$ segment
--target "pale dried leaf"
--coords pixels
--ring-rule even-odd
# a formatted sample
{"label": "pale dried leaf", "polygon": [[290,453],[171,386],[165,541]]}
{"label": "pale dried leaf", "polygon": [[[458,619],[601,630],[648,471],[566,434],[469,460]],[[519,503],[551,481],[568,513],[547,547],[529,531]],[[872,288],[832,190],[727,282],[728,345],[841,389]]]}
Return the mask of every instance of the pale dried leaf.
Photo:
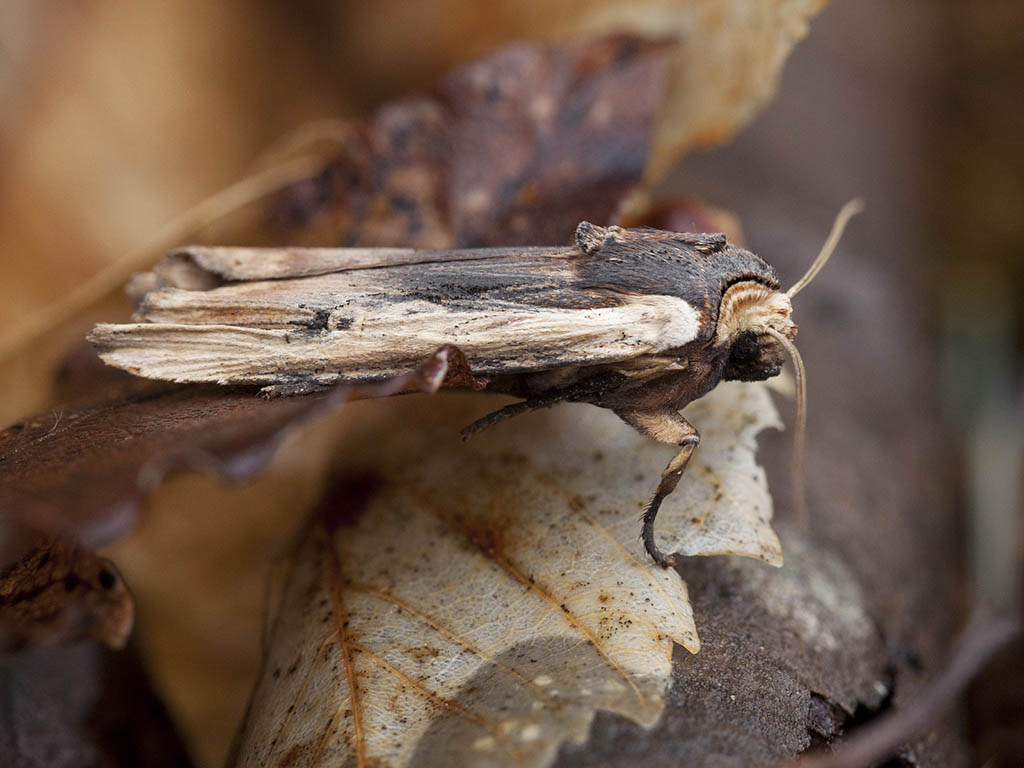
{"label": "pale dried leaf", "polygon": [[[807,34],[809,19],[822,9],[828,0],[776,0],[757,2],[746,0],[611,0],[598,3],[555,3],[556,7],[576,13],[571,25],[584,35],[623,31],[655,38],[676,37],[680,42],[674,52],[664,101],[655,127],[653,147],[646,174],[648,182],[658,182],[681,156],[692,149],[714,147],[734,137],[775,94],[785,60],[795,44]],[[548,12],[550,1],[538,4]]]}
{"label": "pale dried leaf", "polygon": [[769,381],[757,386],[735,382],[720,384],[712,394],[691,404],[684,412],[691,423],[698,425],[702,435],[700,447],[677,492],[685,495],[685,504],[674,503],[671,510],[664,510],[662,548],[690,555],[734,554],[756,557],[776,566],[783,565],[781,546],[770,524],[773,510],[764,469],[756,460],[756,436],[763,428],[784,428],[770,396],[773,383]]}
{"label": "pale dried leaf", "polygon": [[[746,0],[692,0],[686,4],[686,12],[677,11],[671,28],[662,27],[661,33],[678,33],[681,38],[670,73],[668,91],[655,128],[654,146],[647,168],[647,179],[652,182],[660,180],[683,154],[695,148],[708,148],[726,142],[742,129],[775,94],[785,61],[793,47],[807,34],[809,19],[823,8],[828,0],[776,0],[757,2]],[[653,7],[664,4],[663,0],[649,3]]]}
{"label": "pale dried leaf", "polygon": [[[357,472],[334,492],[302,541],[277,616],[261,677],[243,730],[236,765],[335,765],[344,763],[398,765],[544,765],[564,741],[583,741],[596,709],[611,710],[650,728],[659,719],[669,681],[673,641],[696,653],[699,645],[686,589],[677,572],[654,566],[640,545],[638,516],[666,460],[666,450],[625,425],[609,412],[582,405],[565,406],[497,427],[461,447],[451,425],[454,418],[470,419],[475,402],[449,397],[425,417],[420,401],[393,402],[395,429],[370,434],[338,459]],[[778,543],[767,524],[772,510],[762,471],[754,463],[754,434],[779,422],[764,385],[730,384],[719,387],[701,408],[690,411],[705,435],[699,456],[658,523],[689,554],[733,552],[779,561]],[[415,414],[417,429],[412,434],[397,428]]]}

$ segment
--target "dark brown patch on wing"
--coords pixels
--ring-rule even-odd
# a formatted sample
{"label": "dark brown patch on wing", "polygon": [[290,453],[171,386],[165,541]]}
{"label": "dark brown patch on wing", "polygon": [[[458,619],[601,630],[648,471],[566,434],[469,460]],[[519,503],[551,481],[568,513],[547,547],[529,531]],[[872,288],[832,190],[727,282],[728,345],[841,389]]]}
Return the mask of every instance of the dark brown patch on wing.
{"label": "dark brown patch on wing", "polygon": [[[497,310],[511,305],[542,308],[583,309],[618,306],[623,300],[600,290],[580,290],[573,259],[552,256],[550,249],[547,255],[524,255],[514,258],[422,264],[412,267],[389,270],[389,276],[394,278],[407,298],[425,300],[454,309]],[[566,257],[572,256],[575,250],[567,248],[564,252]]]}
{"label": "dark brown patch on wing", "polygon": [[557,251],[481,261],[438,262],[393,269],[390,273],[399,277],[409,296],[456,308],[463,308],[512,304],[550,308],[587,309],[622,305],[624,295],[664,295],[682,298],[708,318],[703,335],[713,335],[721,297],[728,287],[743,280],[753,280],[777,290],[780,286],[774,269],[754,253],[728,243],[724,234],[678,233],[646,228],[630,229],[600,227],[584,221],[576,229],[577,251]]}

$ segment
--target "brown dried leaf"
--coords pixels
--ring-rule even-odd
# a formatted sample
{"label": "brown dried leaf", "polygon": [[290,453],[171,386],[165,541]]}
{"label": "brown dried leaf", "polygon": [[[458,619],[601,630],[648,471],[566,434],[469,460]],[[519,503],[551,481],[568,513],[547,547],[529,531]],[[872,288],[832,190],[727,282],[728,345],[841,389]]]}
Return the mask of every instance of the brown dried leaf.
{"label": "brown dried leaf", "polygon": [[793,46],[807,33],[809,19],[825,6],[826,0],[626,0],[520,0],[514,3],[479,3],[472,0],[441,0],[429,3],[407,3],[400,0],[334,6],[335,29],[342,41],[333,52],[345,65],[364,72],[368,100],[383,90],[401,91],[410,81],[447,69],[489,48],[519,39],[567,40],[619,33],[678,40],[670,56],[668,85],[656,126],[654,148],[647,170],[648,181],[657,181],[686,150],[723,143],[740,130],[775,93],[782,66]]}
{"label": "brown dried leaf", "polygon": [[102,546],[122,534],[133,521],[142,500],[170,474],[191,468],[205,470],[229,480],[241,480],[261,471],[286,436],[319,416],[334,411],[351,398],[380,397],[407,391],[435,391],[446,381],[466,384],[469,373],[464,357],[455,347],[445,346],[417,370],[380,383],[356,387],[340,386],[328,392],[304,397],[260,399],[253,388],[165,386],[117,376],[127,394],[109,401],[92,403],[29,419],[0,433],[0,537],[5,557],[27,531],[75,537],[89,547]]}
{"label": "brown dried leaf", "polygon": [[[488,431],[463,447],[450,427],[454,417],[472,418],[462,402],[450,401],[425,423],[420,413],[415,433],[378,429],[338,458],[351,474],[330,495],[295,551],[290,579],[279,604],[262,673],[239,743],[236,765],[334,765],[344,763],[396,765],[544,765],[564,741],[582,741],[598,708],[618,712],[650,728],[660,717],[670,676],[673,641],[695,652],[700,648],[685,586],[676,571],[658,568],[647,558],[638,539],[638,517],[666,453],[607,412],[583,405],[566,406]],[[658,523],[687,554],[740,553],[781,563],[777,540],[768,526],[772,508],[762,473],[754,463],[754,435],[778,421],[764,385],[730,384],[709,395],[707,407],[689,411],[704,433],[699,458]],[[397,425],[423,410],[417,402],[390,403]]]}
{"label": "brown dried leaf", "polygon": [[[368,119],[336,126],[329,142],[316,142],[317,151],[324,159],[321,170],[266,200],[249,206],[199,232],[201,242],[242,245],[350,245],[432,248],[508,245],[563,244],[581,219],[608,222],[641,179],[648,160],[655,117],[662,103],[672,45],[661,34],[652,39],[619,34],[583,44],[559,45],[520,43],[501,48],[448,74],[433,95],[407,98],[383,106]],[[308,143],[301,143],[293,151],[307,152]]]}

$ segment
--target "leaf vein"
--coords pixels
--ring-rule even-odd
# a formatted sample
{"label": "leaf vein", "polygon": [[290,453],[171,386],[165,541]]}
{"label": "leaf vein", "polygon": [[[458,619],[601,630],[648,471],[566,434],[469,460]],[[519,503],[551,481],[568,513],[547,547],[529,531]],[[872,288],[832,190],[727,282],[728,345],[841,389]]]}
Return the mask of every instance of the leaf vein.
{"label": "leaf vein", "polygon": [[331,538],[327,535],[325,543],[327,566],[326,571],[329,581],[328,587],[332,602],[336,633],[342,654],[349,691],[353,716],[353,728],[356,751],[356,760],[358,768],[366,766],[365,735],[363,731],[361,696],[354,668],[352,653],[354,646],[349,639],[345,625],[347,615],[344,601],[340,562]]}

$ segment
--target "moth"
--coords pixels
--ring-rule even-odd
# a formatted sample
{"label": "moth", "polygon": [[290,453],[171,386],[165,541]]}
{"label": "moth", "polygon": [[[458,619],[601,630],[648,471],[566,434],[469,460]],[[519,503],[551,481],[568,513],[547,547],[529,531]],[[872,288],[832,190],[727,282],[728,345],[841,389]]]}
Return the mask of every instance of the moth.
{"label": "moth", "polygon": [[641,433],[677,447],[642,517],[642,538],[647,552],[660,566],[675,566],[676,559],[655,544],[654,525],[661,503],[676,487],[701,439],[698,431],[678,411],[725,380],[758,381],[778,375],[785,360],[793,362],[797,384],[797,456],[802,455],[805,406],[804,367],[796,347],[791,298],[813,279],[832,253],[848,219],[862,207],[854,200],[841,210],[823,248],[804,277],[784,292],[773,268],[753,252],[727,242],[726,236],[578,224],[574,246],[421,251],[395,248],[280,248],[190,247],[176,251],[134,286],[139,302],[133,324],[98,324],[89,337],[105,362],[141,376],[172,381],[262,385],[277,394],[303,393],[340,382],[366,384],[408,373],[446,344],[462,351],[477,387],[521,399],[465,428],[465,435],[513,415],[571,400],[610,409]]}

